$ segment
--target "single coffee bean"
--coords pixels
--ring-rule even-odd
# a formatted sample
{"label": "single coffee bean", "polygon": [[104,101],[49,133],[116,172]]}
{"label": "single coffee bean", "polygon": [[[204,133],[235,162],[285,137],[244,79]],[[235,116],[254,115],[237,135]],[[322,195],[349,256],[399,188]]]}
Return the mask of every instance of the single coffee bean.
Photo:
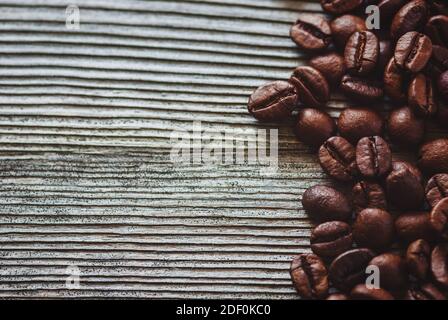
{"label": "single coffee bean", "polygon": [[448,174],[437,174],[431,177],[426,186],[425,192],[426,194],[426,199],[431,207],[432,208],[436,206],[440,201],[448,196]]}
{"label": "single coffee bean", "polygon": [[320,257],[329,258],[337,256],[350,249],[353,241],[352,236],[351,227],[347,223],[339,221],[331,221],[318,225],[313,231],[310,238],[311,246],[311,250]]}
{"label": "single coffee bean", "polygon": [[384,122],[381,116],[376,111],[366,108],[351,108],[349,107],[342,111],[338,120],[338,129],[341,136],[345,138],[350,142],[355,144],[362,138],[368,136],[381,136],[383,132]]}
{"label": "single coffee bean", "polygon": [[422,117],[428,117],[434,115],[437,111],[437,106],[434,95],[434,88],[433,83],[430,77],[425,76],[423,73],[418,73],[411,82],[409,88],[408,94],[408,98],[409,106],[412,107],[416,114]]}
{"label": "single coffee bean", "polygon": [[437,15],[430,18],[426,25],[425,29],[425,33],[429,36],[433,44],[440,45],[444,46],[448,44],[448,16],[444,15]]}
{"label": "single coffee bean", "polygon": [[366,267],[370,261],[375,255],[370,249],[362,248],[357,248],[346,252],[336,257],[329,267],[329,277],[333,285],[338,289],[344,291],[349,291],[356,285],[364,281],[366,277]]}
{"label": "single coffee bean", "polygon": [[433,45],[433,49],[431,57],[426,66],[425,71],[426,75],[430,77],[435,81],[438,81],[441,74],[447,70],[448,70],[448,48],[443,46]]}
{"label": "single coffee bean", "polygon": [[302,102],[306,105],[312,107],[316,107],[324,105],[329,99],[330,92],[328,83],[324,76],[320,72],[314,68],[307,66],[300,66],[295,69],[290,79],[290,83],[291,83],[295,86],[298,93]]}
{"label": "single coffee bean", "polygon": [[448,289],[448,243],[444,243],[436,246],[433,250],[431,254],[431,271],[433,276],[437,283]]}
{"label": "single coffee bean", "polygon": [[435,231],[437,231],[443,238],[448,239],[448,198],[444,198],[437,203],[432,210],[430,214],[430,223]]}
{"label": "single coffee bean", "polygon": [[429,212],[408,212],[400,215],[395,221],[395,229],[398,236],[400,238],[406,242],[412,242],[419,239],[423,239],[431,242],[435,237],[435,233],[430,223],[429,218]]}
{"label": "single coffee bean", "polygon": [[301,254],[293,259],[290,269],[290,274],[295,288],[301,297],[308,299],[322,299],[327,296],[329,287],[327,270],[324,264],[320,258],[313,254]]}
{"label": "single coffee bean", "polygon": [[345,221],[349,219],[351,215],[351,207],[349,202],[344,194],[331,187],[320,185],[309,188],[303,195],[302,204],[305,210],[310,216],[312,219],[323,222],[328,221]]}
{"label": "single coffee bean", "polygon": [[409,169],[413,166],[409,164],[406,166],[396,166],[392,165],[392,170],[386,178],[386,190],[389,202],[396,206],[398,209],[403,210],[419,209],[422,205],[424,198],[424,189],[421,183],[421,174],[416,175],[414,172],[417,168]]}
{"label": "single coffee bean", "polygon": [[398,290],[402,289],[406,287],[408,282],[408,278],[405,261],[402,257],[396,254],[390,253],[384,253],[377,256],[370,261],[369,266],[376,266],[379,270],[381,287],[387,289],[394,290]]}
{"label": "single coffee bean", "polygon": [[419,239],[409,244],[406,253],[406,263],[409,273],[419,280],[425,280],[428,274],[430,265],[430,260],[431,248],[428,242],[422,239]]}
{"label": "single coffee bean", "polygon": [[248,111],[257,119],[261,121],[275,121],[284,119],[291,116],[293,110],[296,106],[298,102],[298,97],[294,86],[287,82],[283,81],[276,81],[262,86],[255,90],[250,97],[248,104]]}
{"label": "single coffee bean", "polygon": [[431,141],[425,144],[420,148],[419,155],[419,167],[425,172],[429,174],[444,173],[448,173],[448,138],[442,139],[444,138]]}
{"label": "single coffee bean", "polygon": [[381,288],[377,289],[378,288],[371,288],[366,286],[366,284],[359,284],[353,288],[350,294],[350,298],[354,300],[394,300],[393,296],[387,291]]}
{"label": "single coffee bean", "polygon": [[391,28],[391,35],[392,39],[399,39],[403,35],[408,32],[422,29],[427,20],[428,13],[428,9],[426,1],[422,0],[413,0],[404,5],[395,15],[392,21]]}
{"label": "single coffee bean", "polygon": [[431,11],[433,15],[440,15],[440,14],[444,15],[448,15],[448,5],[446,2],[446,0],[431,0],[429,3]]}
{"label": "single coffee bean", "polygon": [[445,100],[446,101],[448,102],[448,70],[446,71],[440,75],[438,82],[438,87],[439,91]]}
{"label": "single coffee bean", "polygon": [[358,173],[356,163],[355,148],[345,139],[341,137],[330,137],[320,148],[318,154],[319,158],[319,162],[322,168],[328,175],[337,180],[346,182],[351,181],[356,177]]}
{"label": "single coffee bean", "polygon": [[415,165],[408,163],[410,162],[396,160],[392,162],[392,169],[395,170],[402,170],[406,169],[412,172],[412,173],[417,179],[419,184],[423,185],[424,183],[424,179],[422,174],[420,170]]}
{"label": "single coffee bean", "polygon": [[423,283],[425,284],[417,285],[419,284],[414,284],[407,292],[405,296],[405,300],[446,300],[445,296],[437,287],[430,283]]}
{"label": "single coffee bean", "polygon": [[390,97],[393,102],[399,103],[403,103],[407,101],[408,81],[407,77],[403,71],[399,69],[395,62],[394,58],[391,58],[384,71],[384,75],[383,79],[384,83],[384,92]]}
{"label": "single coffee bean", "polygon": [[345,62],[348,72],[354,75],[365,75],[371,73],[377,64],[379,53],[379,42],[375,34],[369,31],[354,32],[348,40],[346,45],[344,54]]}
{"label": "single coffee bean", "polygon": [[424,34],[412,31],[403,35],[397,42],[394,54],[394,58],[396,63],[399,67],[403,69],[411,72],[416,73],[422,70],[426,65],[430,58],[432,54],[432,44],[430,39]]}
{"label": "single coffee bean", "polygon": [[388,133],[389,137],[393,143],[413,148],[419,145],[423,141],[425,133],[425,123],[423,119],[417,118],[411,108],[407,106],[403,106],[403,107],[393,110],[390,112],[387,124]]}
{"label": "single coffee bean", "polygon": [[375,208],[367,208],[360,212],[357,216],[353,226],[353,238],[356,244],[362,247],[367,247],[373,249],[381,249],[385,248],[392,243],[394,232],[394,223],[391,215],[387,212],[383,210]]}
{"label": "single coffee bean", "polygon": [[310,65],[322,73],[322,74],[333,87],[339,85],[343,75],[345,74],[346,69],[344,59],[342,56],[336,53],[328,53],[323,55],[317,56],[310,60]]}
{"label": "single coffee bean", "polygon": [[383,97],[383,91],[382,84],[375,80],[358,77],[348,75],[344,75],[341,81],[341,89],[345,95],[349,98],[359,102],[365,102],[367,103],[377,101]]}
{"label": "single coffee bean", "polygon": [[305,50],[313,51],[325,49],[331,42],[331,31],[330,26],[328,22],[324,17],[320,15],[310,14],[302,14],[295,24],[291,27],[290,34],[293,41],[301,48]]}
{"label": "single coffee bean", "polygon": [[385,26],[390,25],[390,23],[394,17],[397,12],[405,5],[408,0],[383,0],[378,3],[378,8],[380,12],[380,20],[381,26]]}
{"label": "single coffee bean", "polygon": [[324,11],[329,12],[327,13],[338,15],[352,11],[362,5],[363,1],[364,0],[321,0],[321,5]]}
{"label": "single coffee bean", "polygon": [[365,20],[357,16],[353,15],[346,14],[336,18],[330,22],[330,26],[332,33],[334,39],[337,46],[342,49],[346,49],[345,48],[347,41],[353,33],[357,32],[368,31],[365,24]]}
{"label": "single coffee bean", "polygon": [[362,138],[358,143],[356,149],[356,161],[360,174],[367,178],[379,178],[385,175],[390,171],[392,164],[392,157],[390,147],[385,140],[378,136]]}
{"label": "single coffee bean", "polygon": [[349,300],[349,297],[346,295],[342,293],[335,293],[330,295],[329,295],[326,300],[331,300],[338,301]]}
{"label": "single coffee bean", "polygon": [[334,120],[325,112],[317,109],[310,108],[300,109],[298,115],[298,119],[296,127],[296,132],[299,140],[310,146],[314,147],[318,147],[322,145],[327,139],[334,135],[336,129],[336,125]]}
{"label": "single coffee bean", "polygon": [[353,207],[356,214],[358,214],[365,209],[370,208],[376,208],[384,210],[388,209],[387,208],[387,202],[385,193],[382,187],[378,184],[373,182],[367,181],[360,181],[353,187],[352,192],[352,197]]}

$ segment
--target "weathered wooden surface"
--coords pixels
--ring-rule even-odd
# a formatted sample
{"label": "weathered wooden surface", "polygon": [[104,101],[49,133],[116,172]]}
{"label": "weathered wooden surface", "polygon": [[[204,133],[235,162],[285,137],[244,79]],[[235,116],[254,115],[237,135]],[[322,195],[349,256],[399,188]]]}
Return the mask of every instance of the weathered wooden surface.
{"label": "weathered wooden surface", "polygon": [[[263,127],[247,114],[245,104],[252,89],[270,79],[286,78],[294,67],[305,62],[288,37],[288,30],[300,10],[319,11],[319,4],[305,1],[259,0],[118,1],[71,1],[81,8],[81,30],[74,31],[65,29],[65,0],[0,0],[0,297],[60,298],[64,297],[203,298],[296,298],[289,279],[288,270],[291,255],[308,250],[309,223],[301,207],[300,197],[306,187],[325,181],[313,154],[295,139],[288,124],[280,130],[280,174],[270,177],[260,176],[257,166],[179,167],[169,162],[170,134],[173,129],[190,127],[193,120],[201,120],[204,126],[220,131],[231,128],[249,133]],[[81,271],[81,288],[69,291],[65,285],[67,265],[77,265]],[[327,109],[335,115],[344,102],[336,96]]]}

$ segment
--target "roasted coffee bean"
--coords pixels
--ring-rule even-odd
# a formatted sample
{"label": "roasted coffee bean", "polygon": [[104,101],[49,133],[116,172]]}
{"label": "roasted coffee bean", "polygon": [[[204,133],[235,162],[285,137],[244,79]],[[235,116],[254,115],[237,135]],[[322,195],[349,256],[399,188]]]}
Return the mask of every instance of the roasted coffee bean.
{"label": "roasted coffee bean", "polygon": [[435,205],[430,214],[430,223],[435,231],[437,231],[440,235],[446,239],[448,239],[448,198],[444,198]]}
{"label": "roasted coffee bean", "polygon": [[328,175],[337,180],[346,182],[354,179],[358,173],[356,163],[356,159],[355,148],[345,139],[341,137],[330,137],[320,148],[318,154],[319,158],[319,162],[322,168]]}
{"label": "roasted coffee bean", "polygon": [[328,21],[324,17],[320,15],[308,14],[302,14],[296,22],[291,28],[290,35],[293,41],[302,49],[312,51],[321,50],[327,47],[331,42],[331,30]]}
{"label": "roasted coffee bean", "polygon": [[341,136],[345,138],[350,142],[355,144],[362,138],[368,136],[381,136],[383,132],[384,122],[380,114],[371,109],[365,108],[347,108],[341,112],[338,121],[338,129]]}
{"label": "roasted coffee bean", "polygon": [[338,86],[346,70],[344,59],[342,56],[336,53],[329,53],[324,55],[316,56],[310,60],[310,65],[322,73],[322,74],[332,86]]}
{"label": "roasted coffee bean", "polygon": [[353,207],[356,214],[367,208],[376,208],[386,210],[387,208],[387,202],[385,193],[382,187],[378,184],[373,182],[367,181],[360,181],[353,187],[352,192],[352,197]]}
{"label": "roasted coffee bean", "polygon": [[248,110],[255,118],[261,121],[272,121],[281,120],[292,115],[292,111],[298,102],[298,97],[294,86],[284,81],[276,81],[262,86],[255,90],[251,96],[248,103]]}
{"label": "roasted coffee bean", "polygon": [[296,128],[296,132],[299,140],[310,146],[314,147],[318,147],[322,145],[327,139],[334,135],[336,130],[336,126],[335,121],[325,112],[317,109],[309,108],[299,110],[297,123]]}
{"label": "roasted coffee bean", "polygon": [[394,297],[387,291],[381,288],[370,288],[365,285],[367,284],[359,284],[353,288],[350,294],[350,298],[354,300],[394,300]]}
{"label": "roasted coffee bean", "polygon": [[421,183],[421,173],[415,174],[416,168],[409,164],[403,166],[403,165],[394,166],[394,162],[392,165],[392,170],[386,178],[386,190],[389,202],[396,206],[398,209],[403,210],[419,209],[422,205],[424,198],[424,189]]}
{"label": "roasted coffee bean", "polygon": [[313,254],[301,254],[293,259],[290,269],[290,274],[295,288],[301,297],[308,299],[322,299],[327,296],[329,287],[327,270],[324,264],[320,258]]}
{"label": "roasted coffee bean", "polygon": [[392,162],[392,169],[395,170],[403,170],[405,169],[410,170],[417,179],[419,183],[419,184],[423,185],[424,183],[423,175],[422,174],[418,167],[405,161],[403,161],[396,160]]}
{"label": "roasted coffee bean", "polygon": [[395,62],[394,58],[391,58],[384,71],[384,75],[383,79],[384,83],[384,90],[385,94],[391,98],[391,100],[397,103],[403,103],[407,101],[408,81],[407,77],[403,71],[399,69]]}
{"label": "roasted coffee bean", "polygon": [[430,260],[431,248],[428,242],[422,239],[418,239],[410,244],[407,249],[406,254],[406,263],[408,272],[416,278],[420,280],[425,280],[428,274],[430,266]]}
{"label": "roasted coffee bean", "polygon": [[429,174],[448,173],[448,138],[442,139],[444,138],[431,141],[425,144],[420,148],[419,155],[419,167],[425,172]]}
{"label": "roasted coffee bean", "polygon": [[444,15],[448,15],[448,2],[447,4],[446,0],[431,0],[429,3],[432,14],[436,15],[440,14]]}
{"label": "roasted coffee bean", "polygon": [[353,226],[353,238],[356,244],[362,247],[365,247],[373,249],[381,249],[385,248],[392,243],[394,232],[394,223],[391,215],[387,212],[383,210],[375,208],[367,208],[360,212],[357,216]]}
{"label": "roasted coffee bean", "polygon": [[406,287],[408,282],[408,277],[405,260],[400,256],[396,254],[390,253],[384,253],[377,256],[370,261],[369,265],[375,266],[379,269],[381,289],[382,288],[393,290],[398,290],[402,289]]}
{"label": "roasted coffee bean", "polygon": [[433,250],[431,254],[431,271],[433,276],[437,283],[438,283],[448,289],[448,243],[443,243],[436,246]]}
{"label": "roasted coffee bean", "polygon": [[446,71],[440,75],[438,82],[438,87],[439,91],[446,101],[448,102],[448,70]]}
{"label": "roasted coffee bean", "polygon": [[426,195],[426,199],[431,207],[432,208],[437,205],[437,203],[448,196],[448,174],[435,174],[428,182],[425,191]]}
{"label": "roasted coffee bean", "polygon": [[400,215],[395,221],[395,229],[398,236],[400,238],[406,242],[412,242],[419,239],[423,239],[431,242],[435,237],[435,233],[430,223],[429,216],[429,212],[408,212]]}
{"label": "roasted coffee bean", "polygon": [[390,25],[390,23],[398,11],[406,4],[408,0],[383,0],[378,3],[378,7],[380,12],[380,20],[381,26],[385,26]]}
{"label": "roasted coffee bean", "polygon": [[367,178],[379,178],[385,175],[390,171],[392,164],[392,157],[390,147],[385,140],[378,136],[362,138],[358,143],[356,149],[356,161],[360,174]]}
{"label": "roasted coffee bean", "polygon": [[392,39],[397,39],[406,33],[411,31],[418,30],[422,29],[427,20],[428,14],[428,8],[425,0],[413,0],[404,5],[395,15],[392,21],[391,30],[391,35]]}
{"label": "roasted coffee bean", "polygon": [[430,18],[426,25],[425,29],[425,33],[429,36],[433,44],[445,46],[448,44],[448,16],[444,15],[437,15]]}
{"label": "roasted coffee bean", "polygon": [[409,87],[408,94],[408,98],[409,106],[412,107],[416,114],[422,117],[428,117],[434,115],[437,111],[437,106],[434,95],[434,88],[433,83],[430,77],[425,76],[423,73],[418,73],[411,82]]}
{"label": "roasted coffee bean", "polygon": [[349,300],[350,298],[346,295],[342,293],[335,293],[328,296],[326,300],[341,301],[345,300]]}
{"label": "roasted coffee bean", "polygon": [[414,113],[411,108],[407,106],[403,106],[403,107],[393,110],[390,112],[387,124],[388,133],[389,137],[393,143],[413,148],[419,145],[423,141],[425,133],[425,123],[423,119],[416,117]]}
{"label": "roasted coffee bean", "polygon": [[356,101],[363,102],[367,103],[377,101],[383,97],[383,91],[382,84],[375,80],[358,77],[346,75],[341,79],[341,89],[347,97]]}
{"label": "roasted coffee bean", "polygon": [[321,5],[324,10],[325,11],[332,14],[338,15],[352,11],[362,5],[363,1],[364,0],[321,0]]}
{"label": "roasted coffee bean", "polygon": [[321,257],[329,258],[337,256],[350,249],[353,241],[352,236],[351,227],[347,223],[339,221],[331,221],[318,225],[313,231],[310,240],[311,244],[311,248],[314,253]]}
{"label": "roasted coffee bean", "polygon": [[425,69],[425,73],[434,80],[437,81],[442,73],[448,70],[448,48],[443,46],[433,45],[433,51],[430,60],[429,60]]}
{"label": "roasted coffee bean", "polygon": [[303,194],[302,203],[305,210],[310,216],[314,220],[323,222],[328,221],[345,221],[349,219],[351,215],[351,206],[345,195],[333,188],[326,186],[318,185],[310,188]]}
{"label": "roasted coffee bean", "polygon": [[374,69],[377,63],[379,54],[379,42],[375,34],[369,31],[364,31],[360,32],[356,32],[351,35],[347,42],[344,53],[345,62],[348,72],[354,75],[365,75],[371,73]]}
{"label": "roasted coffee bean", "polygon": [[358,32],[367,31],[367,29],[365,24],[365,20],[357,16],[353,15],[346,14],[336,18],[330,22],[330,26],[332,33],[334,39],[337,46],[342,49],[346,49],[345,48],[347,41],[354,32]]}
{"label": "roasted coffee bean", "polygon": [[328,83],[324,76],[316,69],[308,66],[300,66],[295,69],[290,79],[290,83],[291,83],[295,86],[298,93],[302,102],[306,105],[310,107],[322,106],[328,101],[330,92]]}
{"label": "roasted coffee bean", "polygon": [[370,249],[362,248],[357,248],[346,252],[336,257],[329,267],[329,277],[333,285],[338,289],[344,291],[349,291],[356,285],[364,281],[366,277],[366,267],[370,261],[375,255]]}
{"label": "roasted coffee bean", "polygon": [[426,283],[419,285],[415,284],[406,292],[405,299],[408,300],[446,300],[445,296],[437,287],[430,283]]}
{"label": "roasted coffee bean", "polygon": [[400,68],[411,72],[416,73],[422,70],[426,65],[430,58],[432,54],[432,44],[430,39],[424,34],[412,31],[403,35],[397,42],[394,54],[394,58],[396,63]]}

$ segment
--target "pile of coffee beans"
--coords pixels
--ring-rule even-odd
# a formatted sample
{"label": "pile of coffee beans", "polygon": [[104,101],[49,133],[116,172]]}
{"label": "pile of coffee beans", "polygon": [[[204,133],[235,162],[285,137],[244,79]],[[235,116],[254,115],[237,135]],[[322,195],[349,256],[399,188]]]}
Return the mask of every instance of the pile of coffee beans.
{"label": "pile of coffee beans", "polygon": [[[347,185],[352,192],[343,192],[331,186],[317,185],[307,190],[302,197],[303,207],[316,226],[310,237],[311,253],[301,254],[293,259],[290,272],[294,286],[301,298],[336,300],[360,299],[383,300],[399,299],[422,300],[446,300],[448,287],[448,137],[425,138],[426,127],[431,120],[448,129],[448,0],[321,0],[321,6],[327,15],[302,14],[291,28],[290,36],[300,49],[309,55],[309,65],[296,67],[288,81],[278,81],[264,85],[255,91],[249,99],[248,111],[260,121],[280,121],[290,118],[297,119],[295,130],[299,139],[316,151],[319,162],[324,172],[338,183]],[[343,93],[352,105],[341,112],[337,122],[322,109],[334,92]],[[376,5],[380,13],[380,29],[368,29],[365,10],[368,5]],[[419,157],[416,163],[393,159],[391,147],[395,150],[413,151]],[[369,278],[378,275],[378,283]]]}

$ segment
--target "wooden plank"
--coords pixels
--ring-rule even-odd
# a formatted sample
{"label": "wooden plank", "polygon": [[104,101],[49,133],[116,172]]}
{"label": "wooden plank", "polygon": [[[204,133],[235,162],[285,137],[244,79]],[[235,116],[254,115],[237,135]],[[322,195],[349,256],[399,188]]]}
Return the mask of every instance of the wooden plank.
{"label": "wooden plank", "polygon": [[[204,128],[216,132],[228,130],[238,134],[251,134],[262,128],[276,128],[275,124],[260,124],[247,114],[246,103],[250,91],[267,80],[287,78],[295,66],[306,63],[307,57],[298,51],[287,35],[289,27],[300,11],[319,12],[318,1],[239,0],[133,1],[78,0],[81,13],[81,30],[65,29],[65,0],[0,0],[0,294],[1,298],[244,298],[296,299],[288,274],[289,260],[297,253],[308,251],[310,224],[299,201],[305,189],[319,183],[330,183],[321,171],[313,153],[295,139],[289,122],[280,127],[279,172],[271,176],[261,175],[258,165],[177,166],[169,161],[172,130],[190,130],[194,120],[200,120]],[[81,288],[69,290],[65,285],[67,265],[77,265],[81,272]],[[346,105],[342,96],[334,95],[326,110],[334,116]],[[444,134],[439,128],[431,127],[431,135]]]}

